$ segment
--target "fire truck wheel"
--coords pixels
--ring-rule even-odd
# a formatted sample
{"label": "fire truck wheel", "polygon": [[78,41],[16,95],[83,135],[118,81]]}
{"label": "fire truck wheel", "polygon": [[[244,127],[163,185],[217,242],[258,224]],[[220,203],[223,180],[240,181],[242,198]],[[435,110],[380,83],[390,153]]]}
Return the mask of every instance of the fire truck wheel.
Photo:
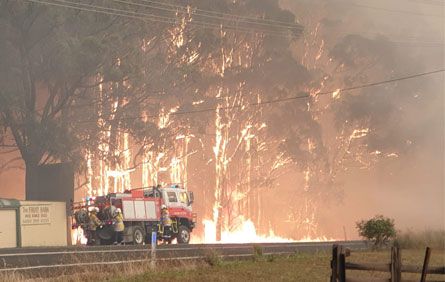
{"label": "fire truck wheel", "polygon": [[177,240],[179,244],[188,244],[190,240],[190,233],[189,229],[185,226],[181,225],[178,229],[178,231]]}
{"label": "fire truck wheel", "polygon": [[133,229],[133,243],[137,245],[140,245],[144,243],[145,239],[145,237],[144,232],[142,228],[138,226],[134,226]]}

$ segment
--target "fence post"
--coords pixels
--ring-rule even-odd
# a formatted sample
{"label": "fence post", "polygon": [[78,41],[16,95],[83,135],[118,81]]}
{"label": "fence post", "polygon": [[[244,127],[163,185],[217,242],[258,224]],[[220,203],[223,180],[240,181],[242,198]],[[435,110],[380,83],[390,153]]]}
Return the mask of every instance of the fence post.
{"label": "fence post", "polygon": [[401,282],[401,252],[398,246],[396,247],[392,247],[391,250],[391,282]]}
{"label": "fence post", "polygon": [[425,255],[424,262],[422,270],[421,279],[420,281],[423,282],[425,282],[428,270],[429,263],[431,252],[431,250],[428,246],[426,249]]}
{"label": "fence post", "polygon": [[346,282],[346,274],[345,257],[346,257],[345,253],[341,252],[339,258],[339,268],[338,266],[339,272],[338,274],[339,278],[339,282]]}
{"label": "fence post", "polygon": [[338,245],[334,244],[333,247],[332,251],[331,270],[332,270],[331,275],[331,282],[337,282],[338,274]]}

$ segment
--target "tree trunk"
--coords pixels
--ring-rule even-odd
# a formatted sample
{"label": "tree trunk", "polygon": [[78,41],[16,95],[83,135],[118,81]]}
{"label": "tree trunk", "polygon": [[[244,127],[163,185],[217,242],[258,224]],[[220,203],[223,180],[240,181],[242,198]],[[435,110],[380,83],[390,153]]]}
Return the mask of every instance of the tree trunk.
{"label": "tree trunk", "polygon": [[216,241],[219,242],[221,241],[223,225],[223,211],[222,207],[219,207],[218,210],[218,215],[216,225]]}
{"label": "tree trunk", "polygon": [[32,191],[36,189],[35,185],[38,183],[38,165],[33,163],[34,162],[25,162],[26,169],[25,174],[25,190],[26,200],[33,200],[29,198],[32,193],[31,191]]}

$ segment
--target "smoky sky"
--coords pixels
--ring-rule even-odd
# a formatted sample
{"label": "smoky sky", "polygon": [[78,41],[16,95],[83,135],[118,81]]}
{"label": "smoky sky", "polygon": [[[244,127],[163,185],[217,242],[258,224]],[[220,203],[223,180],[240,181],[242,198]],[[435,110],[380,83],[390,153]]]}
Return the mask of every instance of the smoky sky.
{"label": "smoky sky", "polygon": [[[419,229],[430,228],[444,228],[445,221],[444,168],[444,74],[439,74],[393,84],[365,89],[359,92],[343,94],[349,96],[336,105],[335,119],[337,124],[342,124],[348,120],[369,120],[374,129],[367,137],[366,141],[369,151],[397,152],[399,157],[391,160],[382,161],[368,171],[352,167],[340,177],[344,193],[341,204],[334,205],[322,220],[324,226],[339,236],[342,234],[341,225],[346,226],[349,234],[354,234],[354,222],[362,218],[382,214],[395,218],[400,229],[413,228]],[[444,3],[439,1],[281,1],[282,5],[295,13],[302,23],[309,19],[304,15],[319,15],[321,28],[332,58],[351,68],[367,62],[354,59],[358,58],[374,58],[378,65],[376,69],[365,70],[361,77],[364,83],[430,71],[444,68]],[[332,222],[330,211],[342,218],[341,222]],[[348,76],[337,75],[345,85],[349,85]]]}

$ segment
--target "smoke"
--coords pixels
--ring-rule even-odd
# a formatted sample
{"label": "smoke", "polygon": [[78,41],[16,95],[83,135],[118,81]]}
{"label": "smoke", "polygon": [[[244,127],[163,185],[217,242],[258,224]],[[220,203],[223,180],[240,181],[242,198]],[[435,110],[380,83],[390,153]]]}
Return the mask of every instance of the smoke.
{"label": "smoke", "polygon": [[[350,165],[336,178],[336,183],[341,185],[343,193],[342,201],[336,201],[320,219],[320,225],[340,238],[343,234],[342,226],[346,226],[348,237],[355,236],[354,222],[378,214],[382,214],[395,218],[398,229],[445,228],[444,168],[444,103],[443,99],[444,87],[443,74],[429,77],[423,77],[340,94],[340,98],[331,104],[336,132],[359,125],[367,129],[369,133],[355,141],[363,151],[375,156],[388,156],[372,163],[369,156],[365,159],[370,166],[361,164],[357,167]],[[443,6],[439,14],[436,6],[421,2],[392,2],[374,1],[368,5],[357,5],[352,1],[282,1],[283,6],[294,12],[303,23],[315,22],[312,29],[306,25],[306,32],[311,33],[316,25],[325,45],[328,60],[318,65],[318,71],[324,73],[338,88],[370,83],[443,68],[444,63],[443,44],[444,33],[443,24]],[[332,73],[327,65],[333,65],[337,72]],[[321,15],[315,20],[304,15]],[[325,128],[329,121],[323,120],[321,126]],[[331,152],[340,148],[329,148]],[[324,134],[333,130],[323,130]]]}

